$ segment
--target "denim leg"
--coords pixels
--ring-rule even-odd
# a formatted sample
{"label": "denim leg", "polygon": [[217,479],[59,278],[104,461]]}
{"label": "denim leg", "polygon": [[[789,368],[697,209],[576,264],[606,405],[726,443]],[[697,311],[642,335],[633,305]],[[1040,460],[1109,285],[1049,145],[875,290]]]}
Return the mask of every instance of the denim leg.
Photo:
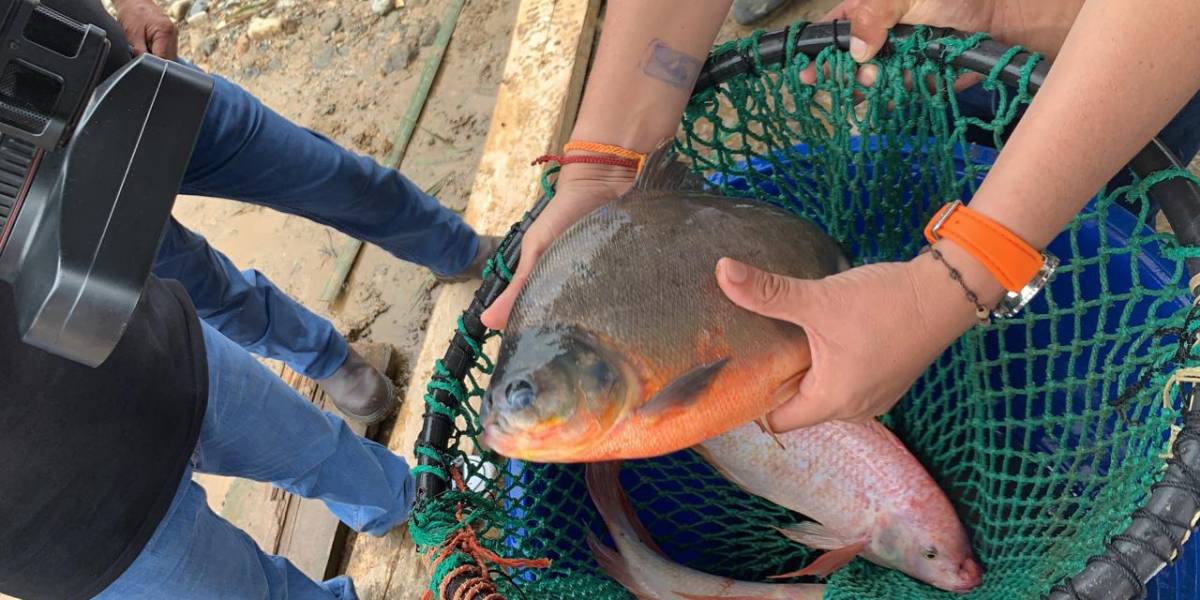
{"label": "denim leg", "polygon": [[241,271],[224,255],[210,246],[204,238],[171,219],[168,223],[153,272],[161,278],[177,280],[185,287],[201,318],[228,338],[255,354],[284,361],[295,370],[313,379],[323,379],[333,374],[344,362],[348,353],[347,342],[329,321],[311,312],[280,290],[261,273],[252,269]]}
{"label": "denim leg", "polygon": [[213,94],[182,187],[183,193],[220,197],[262,205],[329,225],[354,237],[379,245],[399,258],[428,267],[436,273],[447,276],[461,272],[473,261],[479,245],[476,234],[457,214],[444,207],[396,170],[382,167],[373,160],[349,152],[318,133],[302,128],[273,112],[245,90],[215,75]]}
{"label": "denim leg", "polygon": [[289,600],[358,600],[349,578],[340,577],[321,583],[311,580],[285,558],[264,553],[248,535],[210,510],[203,488],[192,481],[190,468],[182,481],[169,511],[146,546],[128,569],[98,596],[96,600],[138,600],[143,599],[210,600],[215,598]]}
{"label": "denim leg", "polygon": [[383,446],[353,433],[341,418],[318,410],[241,348],[204,323],[203,327],[209,367],[209,403],[193,462],[198,472],[232,476],[267,482],[299,496],[322,500],[334,515],[354,530],[380,536],[409,518],[416,486],[405,461]]}

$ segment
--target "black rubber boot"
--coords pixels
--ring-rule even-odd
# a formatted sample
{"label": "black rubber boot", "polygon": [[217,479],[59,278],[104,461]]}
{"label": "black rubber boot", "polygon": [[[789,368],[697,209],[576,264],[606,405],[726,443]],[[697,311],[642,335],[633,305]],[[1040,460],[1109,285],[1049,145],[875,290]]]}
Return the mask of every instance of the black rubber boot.
{"label": "black rubber boot", "polygon": [[500,237],[480,235],[476,257],[468,267],[458,274],[444,276],[435,274],[435,278],[442,283],[459,283],[481,278],[487,261],[495,254],[502,240]]}
{"label": "black rubber boot", "polygon": [[387,377],[372,366],[351,347],[346,361],[332,376],[318,381],[318,383],[340,411],[347,417],[369,425],[382,421],[395,410],[397,403],[395,387]]}
{"label": "black rubber boot", "polygon": [[790,2],[790,0],[735,0],[733,7],[733,14],[735,21],[739,24],[744,26],[754,24],[765,19],[778,9]]}

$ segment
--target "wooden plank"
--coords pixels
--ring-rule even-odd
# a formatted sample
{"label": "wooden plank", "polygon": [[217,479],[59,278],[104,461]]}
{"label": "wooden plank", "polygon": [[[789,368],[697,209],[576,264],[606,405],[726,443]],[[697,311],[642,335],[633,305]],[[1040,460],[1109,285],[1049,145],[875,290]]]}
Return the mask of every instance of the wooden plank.
{"label": "wooden plank", "polygon": [[[522,0],[488,135],[464,218],[482,234],[504,234],[539,197],[538,169],[530,167],[531,158],[560,149],[572,127],[586,73],[599,10],[599,0]],[[404,526],[379,539],[359,535],[353,545],[347,569],[362,600],[416,600],[428,586],[428,574]],[[468,305],[477,284],[443,285],[427,328],[427,333],[395,424],[389,437],[391,449],[413,463],[413,445],[421,428],[424,388],[436,359],[443,355],[462,310]]]}

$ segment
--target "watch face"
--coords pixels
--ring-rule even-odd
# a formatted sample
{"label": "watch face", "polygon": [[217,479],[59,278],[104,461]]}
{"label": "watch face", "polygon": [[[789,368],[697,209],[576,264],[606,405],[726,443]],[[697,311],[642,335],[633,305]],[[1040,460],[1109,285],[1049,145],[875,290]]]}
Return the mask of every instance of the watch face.
{"label": "watch face", "polygon": [[2,253],[9,240],[10,232],[20,210],[23,199],[33,175],[36,159],[40,152],[33,144],[8,135],[0,135],[0,253]]}

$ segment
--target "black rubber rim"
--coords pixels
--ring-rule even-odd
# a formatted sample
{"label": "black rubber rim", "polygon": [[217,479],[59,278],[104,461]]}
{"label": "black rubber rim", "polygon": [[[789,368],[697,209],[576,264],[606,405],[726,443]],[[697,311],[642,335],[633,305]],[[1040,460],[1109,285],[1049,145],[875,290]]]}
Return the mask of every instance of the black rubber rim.
{"label": "black rubber rim", "polygon": [[[1106,545],[1105,552],[1089,560],[1083,571],[1057,585],[1047,598],[1051,600],[1125,600],[1145,596],[1145,583],[1178,556],[1200,515],[1200,408],[1184,407],[1184,427],[1176,437],[1163,479],[1152,487],[1147,503],[1133,514],[1130,526]],[[708,57],[693,93],[705,91],[741,74],[754,73],[757,64],[774,65],[785,60],[790,27],[760,35],[758,42],[758,60],[735,49]],[[1159,183],[1149,191],[1183,245],[1200,246],[1200,189],[1189,180],[1178,178]],[[814,56],[831,44],[848,51],[850,23],[836,21],[798,26],[793,35],[793,52]],[[487,331],[478,317],[506,289],[507,281],[495,273],[486,278],[463,316],[462,328],[474,339],[481,339]],[[950,64],[986,75],[1011,48],[993,40],[985,40],[953,59]],[[417,446],[444,452],[456,426],[448,417],[427,409]],[[1155,138],[1126,167],[1139,175],[1182,165],[1165,145]],[[450,378],[462,381],[477,357],[461,330],[455,334],[443,359]],[[520,254],[520,240],[549,200],[548,196],[541,198],[506,237],[499,254],[514,270]],[[417,507],[448,489],[445,480],[423,471],[417,475]],[[967,38],[970,34],[946,28],[923,28],[929,42],[925,47],[926,57],[942,61],[945,48],[935,40],[948,37]],[[999,75],[1001,82],[1016,86],[1032,54],[1023,51],[1010,59]],[[1036,92],[1051,68],[1048,60],[1034,66],[1029,82],[1030,92]],[[457,589],[472,578],[472,573],[456,577],[445,588],[452,598]],[[893,39],[902,39],[917,33],[917,27],[903,25],[893,29]],[[442,404],[454,407],[456,400],[446,391],[435,390],[432,395]],[[1186,266],[1193,276],[1200,274],[1200,260],[1189,259]],[[438,461],[418,453],[419,465],[440,466]]]}

